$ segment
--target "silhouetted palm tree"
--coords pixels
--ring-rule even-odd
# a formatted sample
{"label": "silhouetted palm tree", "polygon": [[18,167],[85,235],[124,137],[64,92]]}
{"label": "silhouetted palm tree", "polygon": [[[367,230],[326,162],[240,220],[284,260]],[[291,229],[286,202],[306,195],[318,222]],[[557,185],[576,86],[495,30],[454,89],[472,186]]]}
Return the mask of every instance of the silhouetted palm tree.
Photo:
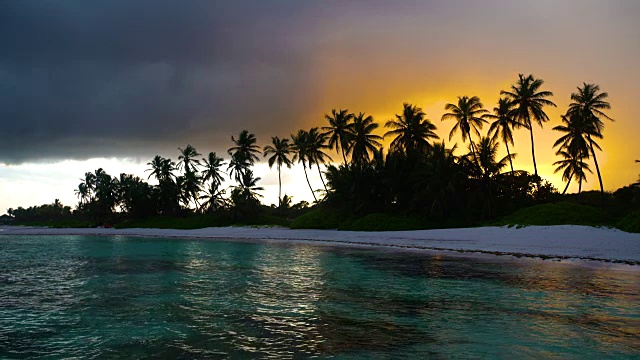
{"label": "silhouetted palm tree", "polygon": [[369,160],[369,152],[375,152],[381,145],[379,140],[383,140],[381,136],[373,134],[372,133],[379,125],[373,121],[372,116],[367,116],[363,113],[361,113],[353,118],[352,131],[348,139],[349,139],[347,151],[351,156],[351,162],[360,165],[367,163]]}
{"label": "silhouetted palm tree", "polygon": [[85,182],[81,182],[78,186],[78,188],[74,190],[74,192],[79,199],[80,203],[80,205],[84,205],[88,200],[90,195],[90,192]]}
{"label": "silhouetted palm tree", "polygon": [[[578,92],[570,94],[572,102],[569,106],[568,115],[584,117],[583,121],[589,126],[593,128],[592,131],[600,135],[602,139],[602,131],[604,128],[603,118],[612,121],[614,120],[607,115],[603,111],[611,108],[610,104],[605,100],[608,96],[607,92],[599,93],[599,85],[583,83],[583,88],[578,87]],[[602,196],[604,196],[603,180],[599,168],[594,147],[594,143],[590,133],[587,133],[587,140],[589,144],[589,148],[593,157],[599,181]]]}
{"label": "silhouetted palm tree", "polygon": [[265,158],[266,156],[272,155],[268,160],[268,164],[270,168],[276,163],[278,172],[279,182],[278,207],[280,207],[282,198],[281,195],[281,169],[282,165],[284,165],[291,169],[292,163],[290,158],[288,157],[293,151],[291,144],[289,143],[289,139],[281,139],[277,137],[272,137],[272,145],[268,145],[263,148]]}
{"label": "silhouetted palm tree", "polygon": [[243,198],[249,200],[249,199],[259,203],[259,197],[263,197],[257,192],[265,189],[257,185],[257,182],[262,179],[259,177],[253,177],[253,171],[249,170],[243,174],[241,179],[240,186],[242,193]]}
{"label": "silhouetted palm tree", "polygon": [[223,181],[223,174],[226,174],[221,169],[225,164],[222,158],[217,156],[216,152],[210,152],[207,158],[202,160],[204,163],[204,168],[202,172],[202,180],[205,182],[210,180],[216,189],[219,188]]}
{"label": "silhouetted palm tree", "polygon": [[94,173],[90,172],[86,172],[85,174],[85,178],[79,180],[83,181],[87,189],[88,197],[89,201],[91,199],[95,190],[96,182],[96,178]]}
{"label": "silhouetted palm tree", "polygon": [[512,130],[520,125],[513,115],[513,103],[509,100],[505,98],[500,98],[498,104],[498,106],[493,109],[495,115],[487,114],[483,117],[490,119],[494,119],[494,120],[489,129],[488,133],[492,138],[493,141],[499,139],[505,144],[512,173],[514,170],[510,154],[509,143],[514,144],[513,135]]}
{"label": "silhouetted palm tree", "polygon": [[536,176],[538,175],[535,154],[535,150],[532,121],[536,121],[542,127],[543,122],[550,121],[543,109],[544,106],[551,106],[556,107],[556,104],[545,98],[553,96],[553,93],[549,91],[538,91],[544,82],[542,79],[535,79],[531,74],[526,77],[522,74],[519,74],[519,78],[515,85],[511,85],[511,91],[501,91],[500,94],[505,95],[514,103],[514,111],[515,117],[521,125],[530,130],[533,163],[534,165],[534,172]]}
{"label": "silhouetted palm tree", "polygon": [[342,153],[345,166],[347,163],[345,151],[347,144],[347,140],[351,132],[351,125],[350,121],[354,118],[354,114],[350,113],[345,108],[338,111],[332,108],[331,115],[326,114],[325,117],[329,122],[329,126],[322,127],[328,137],[328,144],[329,148],[335,148],[337,151]]}
{"label": "silhouetted palm tree", "polygon": [[582,160],[583,158],[574,150],[570,151],[566,150],[559,150],[556,154],[563,157],[563,159],[553,163],[553,165],[558,165],[554,171],[554,174],[562,170],[562,180],[567,182],[567,183],[562,193],[564,196],[569,186],[571,181],[574,177],[577,178],[580,183],[579,188],[579,194],[581,191],[581,187],[582,181],[586,181],[586,175],[585,170],[591,172],[589,165]]}
{"label": "silhouetted palm tree", "polygon": [[228,150],[228,154],[232,156],[239,153],[250,165],[252,165],[259,160],[258,156],[261,152],[259,147],[260,146],[256,145],[257,141],[255,135],[250,133],[246,130],[242,130],[237,140],[232,136],[231,138],[235,145]]}
{"label": "silhouetted palm tree", "polygon": [[178,169],[182,170],[183,168],[185,172],[190,172],[197,173],[197,167],[201,165],[200,161],[194,157],[200,156],[201,154],[197,152],[195,148],[191,145],[187,145],[184,149],[178,148],[180,154],[178,158],[179,160],[177,164]]}
{"label": "silhouetted palm tree", "polygon": [[307,145],[307,158],[309,162],[309,166],[315,163],[321,180],[326,191],[328,191],[319,165],[327,162],[333,160],[323,150],[328,148],[326,141],[327,135],[319,132],[317,126],[309,130],[306,137]]}
{"label": "silhouetted palm tree", "polygon": [[315,202],[317,202],[317,197],[316,199],[315,193],[310,183],[306,169],[306,165],[309,161],[309,155],[308,132],[303,130],[299,130],[297,134],[291,135],[292,141],[292,145],[295,153],[292,161],[297,161],[303,163],[303,168],[308,185],[312,193]]}
{"label": "silhouetted palm tree", "polygon": [[458,97],[458,104],[446,104],[444,109],[451,112],[445,113],[440,120],[454,119],[456,122],[449,135],[449,139],[450,141],[459,128],[460,129],[464,143],[468,138],[471,148],[476,164],[480,167],[478,160],[474,143],[471,136],[472,130],[480,138],[480,133],[478,129],[482,129],[483,123],[487,122],[483,117],[487,110],[484,109],[480,100],[476,95],[470,98],[466,96]]}
{"label": "silhouetted palm tree", "polygon": [[231,154],[231,159],[228,166],[229,172],[229,176],[234,178],[236,182],[241,183],[242,175],[247,171],[248,171],[251,165],[250,161],[246,158],[244,153],[238,151]]}
{"label": "silhouetted palm tree", "polygon": [[172,172],[177,168],[174,162],[167,158],[164,158],[158,155],[156,155],[151,162],[146,164],[152,167],[145,171],[151,171],[148,178],[155,176],[159,183],[164,181],[171,180],[174,176]]}
{"label": "silhouetted palm tree", "polygon": [[218,209],[223,208],[227,205],[227,203],[224,198],[225,190],[221,190],[218,184],[211,182],[204,195],[200,196],[200,199],[205,201],[201,204],[200,209],[202,212],[209,211],[214,211]]}
{"label": "silhouetted palm tree", "polygon": [[182,191],[184,192],[183,196],[186,200],[186,206],[189,207],[190,200],[194,201],[196,210],[200,208],[198,200],[201,189],[201,180],[197,173],[190,171],[186,171],[183,177],[182,176],[183,184]]}
{"label": "silhouetted palm tree", "polygon": [[396,114],[394,118],[386,122],[385,127],[391,129],[384,134],[384,137],[394,137],[390,145],[391,149],[396,150],[402,150],[411,156],[417,152],[424,151],[432,147],[428,139],[439,139],[438,135],[434,132],[437,128],[426,116],[422,109],[414,105],[403,103],[403,111],[401,115]]}
{"label": "silhouetted palm tree", "polygon": [[[564,160],[557,163],[558,167],[555,172],[565,169],[570,166],[575,176],[579,181],[579,201],[581,191],[582,181],[586,179],[585,169],[591,172],[582,159],[589,159],[589,142],[587,139],[587,135],[598,138],[601,137],[584,117],[579,116],[575,114],[568,114],[562,116],[563,125],[555,126],[553,130],[565,133],[554,143],[553,147],[560,147],[556,154],[563,156]],[[599,145],[592,140],[594,146],[600,149]],[[580,167],[579,171],[575,167]],[[568,181],[572,180],[569,176]],[[566,178],[563,173],[563,178]]]}
{"label": "silhouetted palm tree", "polygon": [[509,154],[498,161],[496,160],[499,144],[493,137],[487,137],[489,136],[480,138],[477,149],[477,153],[480,166],[484,175],[490,177],[500,174],[503,168],[506,167],[508,162],[515,158],[516,154]]}

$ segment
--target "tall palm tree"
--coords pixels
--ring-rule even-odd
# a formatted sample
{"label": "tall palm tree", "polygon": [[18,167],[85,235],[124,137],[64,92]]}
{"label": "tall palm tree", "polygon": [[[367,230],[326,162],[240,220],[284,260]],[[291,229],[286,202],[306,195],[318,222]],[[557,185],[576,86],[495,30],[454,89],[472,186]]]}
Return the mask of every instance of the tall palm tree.
{"label": "tall palm tree", "polygon": [[301,162],[303,164],[303,168],[305,175],[306,180],[311,191],[315,202],[317,202],[317,197],[316,199],[315,193],[310,183],[306,169],[306,165],[309,161],[309,147],[307,138],[309,133],[303,130],[299,130],[297,134],[292,134],[291,137],[293,146],[294,154],[293,161]]}
{"label": "tall palm tree", "polygon": [[202,180],[205,182],[211,180],[212,184],[215,189],[219,188],[223,180],[222,174],[226,174],[221,169],[225,164],[223,158],[217,156],[216,152],[210,152],[207,157],[202,159],[204,163],[204,168],[202,172]]}
{"label": "tall palm tree", "polygon": [[328,137],[328,144],[329,148],[335,148],[337,151],[342,153],[345,166],[347,164],[346,153],[347,140],[351,132],[351,125],[350,121],[354,118],[354,114],[350,113],[345,108],[338,111],[332,108],[331,115],[326,114],[325,117],[329,122],[329,126],[322,127]]}
{"label": "tall palm tree", "polygon": [[513,115],[513,104],[508,98],[500,98],[498,102],[498,106],[493,108],[494,114],[486,114],[484,117],[488,119],[494,119],[490,126],[488,133],[495,142],[498,138],[505,144],[512,173],[514,171],[511,154],[509,147],[509,143],[514,145],[513,134],[512,130],[520,125],[520,124]]}
{"label": "tall palm tree", "polygon": [[307,155],[310,166],[315,163],[321,180],[326,191],[328,191],[320,168],[320,163],[324,164],[327,162],[332,160],[329,155],[324,152],[324,149],[327,149],[326,141],[327,135],[319,132],[317,127],[315,127],[310,129],[307,133],[306,142],[307,140]]}
{"label": "tall palm tree", "polygon": [[519,78],[515,85],[511,85],[511,91],[501,91],[500,94],[505,95],[514,103],[514,114],[519,123],[530,131],[532,154],[535,175],[538,176],[535,154],[535,150],[532,121],[536,121],[541,128],[543,123],[549,121],[549,118],[543,110],[543,106],[551,106],[556,107],[556,104],[546,98],[554,95],[549,91],[539,91],[544,82],[542,79],[535,79],[531,74],[526,77],[522,74],[519,74]]}
{"label": "tall palm tree", "polygon": [[257,141],[255,135],[248,132],[248,130],[243,130],[237,139],[232,136],[231,138],[235,146],[231,147],[228,151],[228,155],[233,155],[237,153],[241,154],[244,159],[252,166],[259,159],[257,154],[261,154],[260,147],[256,145]]}
{"label": "tall palm tree", "polygon": [[185,169],[185,173],[187,172],[191,172],[195,173],[198,166],[202,166],[199,160],[194,157],[202,155],[196,151],[196,150],[193,146],[189,144],[184,149],[178,148],[180,154],[178,158],[179,160],[177,164],[179,170]]}
{"label": "tall palm tree", "polygon": [[468,139],[470,144],[473,156],[478,167],[480,167],[474,143],[471,136],[472,130],[480,138],[480,133],[478,129],[482,129],[483,123],[487,122],[484,118],[484,114],[488,113],[483,107],[483,105],[478,97],[474,96],[470,98],[466,96],[458,97],[458,103],[454,104],[450,103],[445,106],[445,110],[450,111],[444,114],[441,119],[443,121],[450,119],[456,120],[456,122],[449,135],[449,139],[450,141],[459,128],[460,129],[464,143]]}
{"label": "tall palm tree", "polygon": [[268,164],[270,168],[271,168],[275,162],[277,165],[279,181],[279,186],[278,207],[280,207],[282,198],[281,193],[281,169],[282,165],[284,165],[291,169],[292,162],[289,156],[293,150],[291,144],[289,143],[289,139],[281,139],[276,136],[272,138],[272,145],[268,145],[264,147],[264,157],[271,155],[268,159]]}
{"label": "tall palm tree", "polygon": [[351,162],[360,165],[367,163],[369,160],[369,152],[374,153],[382,144],[378,141],[383,139],[380,135],[371,134],[379,125],[375,123],[372,116],[368,116],[363,113],[360,113],[353,118],[352,128],[352,132],[349,138],[349,142],[347,152],[351,154]]}
{"label": "tall palm tree", "polygon": [[[583,117],[586,125],[591,127],[593,132],[598,133],[602,139],[602,131],[604,127],[603,119],[615,121],[603,112],[612,108],[606,100],[609,95],[605,92],[599,93],[599,85],[583,83],[583,88],[578,87],[578,92],[571,94],[571,102],[569,106],[568,114]],[[602,196],[604,196],[604,190],[602,177],[599,168],[594,147],[594,143],[590,134],[587,134],[587,140],[589,144],[589,148],[593,157],[599,181]]]}
{"label": "tall palm tree", "polygon": [[396,114],[394,118],[386,122],[385,127],[391,129],[384,134],[385,137],[395,136],[390,145],[392,149],[398,150],[402,149],[408,154],[412,154],[418,151],[423,151],[431,148],[432,146],[428,139],[439,139],[438,135],[434,132],[437,128],[426,116],[422,109],[414,105],[403,103],[403,111],[401,115]]}
{"label": "tall palm tree", "polygon": [[580,183],[579,188],[579,194],[581,191],[581,187],[582,181],[586,181],[586,175],[585,170],[591,172],[589,166],[577,152],[575,149],[569,149],[565,150],[561,149],[556,154],[563,157],[563,159],[553,163],[553,165],[558,165],[554,171],[554,174],[562,170],[562,181],[568,181],[561,195],[565,194],[573,178],[577,178]]}

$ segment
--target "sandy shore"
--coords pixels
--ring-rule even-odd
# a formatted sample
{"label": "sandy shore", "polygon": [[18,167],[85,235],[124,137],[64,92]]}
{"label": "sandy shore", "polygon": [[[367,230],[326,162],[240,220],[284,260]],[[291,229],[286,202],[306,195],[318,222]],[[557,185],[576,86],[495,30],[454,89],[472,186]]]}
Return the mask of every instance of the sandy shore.
{"label": "sandy shore", "polygon": [[295,230],[283,228],[262,228],[240,227],[209,228],[192,230],[152,229],[59,229],[28,227],[0,227],[0,235],[106,235],[225,239],[284,241],[288,242],[356,246],[370,246],[403,249],[433,251],[451,251],[566,259],[584,259],[640,265],[640,234],[627,233],[619,230],[568,225],[560,226],[533,226],[520,228],[494,227],[408,231],[374,232],[360,232],[329,230]]}

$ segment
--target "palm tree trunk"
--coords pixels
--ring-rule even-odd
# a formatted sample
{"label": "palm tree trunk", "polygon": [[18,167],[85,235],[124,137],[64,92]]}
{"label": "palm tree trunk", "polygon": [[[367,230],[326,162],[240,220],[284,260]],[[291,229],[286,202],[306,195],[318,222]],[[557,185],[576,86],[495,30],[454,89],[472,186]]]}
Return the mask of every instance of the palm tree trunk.
{"label": "palm tree trunk", "polygon": [[573,177],[573,174],[571,174],[571,177],[570,177],[564,190],[562,193],[562,195],[564,195],[568,189],[569,186]]}
{"label": "palm tree trunk", "polygon": [[308,184],[314,198],[314,201],[317,202],[317,199],[314,192],[309,180],[306,170],[306,166],[304,162],[303,163],[303,169],[305,173],[306,180]]}
{"label": "palm tree trunk", "polygon": [[534,138],[533,133],[532,126],[528,126],[530,127],[530,134],[532,151],[532,155],[534,168],[534,172],[535,176],[538,176],[536,160],[535,155]]}
{"label": "palm tree trunk", "polygon": [[601,206],[604,206],[604,194],[603,183],[596,156],[594,149],[592,140],[591,139],[589,134],[587,137],[594,160],[594,162],[596,169],[599,181],[601,193]]}
{"label": "palm tree trunk", "polygon": [[[582,176],[579,177],[579,184],[578,199],[578,203],[581,204],[581,195],[582,179],[584,175],[581,165],[580,168],[580,172]],[[578,160],[582,161],[582,158],[581,158]]]}
{"label": "palm tree trunk", "polygon": [[468,137],[470,142],[470,146],[477,166],[480,171],[480,173],[484,173],[483,172],[480,166],[475,149],[475,146],[472,140],[471,135],[472,134],[468,133]]}
{"label": "palm tree trunk", "polygon": [[321,180],[323,184],[323,186],[325,190],[325,192],[328,192],[328,190],[326,186],[325,182],[322,176],[321,170],[320,169],[319,164],[320,163],[316,162],[317,167],[320,177]]}
{"label": "palm tree trunk", "polygon": [[514,171],[514,170],[511,157],[510,154],[509,145],[508,147],[508,142],[505,141],[506,148],[508,155],[509,160],[511,169],[511,173],[515,172]]}
{"label": "palm tree trunk", "polygon": [[347,162],[344,148],[345,147],[341,144],[338,145],[340,146],[345,166],[347,165]]}
{"label": "palm tree trunk", "polygon": [[279,184],[279,191],[278,204],[278,208],[282,207],[281,206],[281,171],[281,166],[278,162],[278,166]]}

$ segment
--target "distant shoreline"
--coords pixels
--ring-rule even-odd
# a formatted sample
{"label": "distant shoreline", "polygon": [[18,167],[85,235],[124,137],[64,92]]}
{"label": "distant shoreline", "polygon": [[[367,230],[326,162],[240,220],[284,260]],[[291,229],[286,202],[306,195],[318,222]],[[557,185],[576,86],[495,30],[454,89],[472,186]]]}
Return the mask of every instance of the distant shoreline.
{"label": "distant shoreline", "polygon": [[406,231],[364,232],[329,230],[300,230],[272,227],[225,227],[188,230],[158,229],[68,228],[54,228],[7,226],[0,227],[0,236],[31,235],[60,235],[127,236],[224,240],[267,241],[314,244],[327,246],[372,247],[407,251],[442,252],[473,255],[477,254],[498,255],[544,259],[563,260],[572,259],[624,264],[640,266],[640,234],[628,233],[615,229],[599,228],[571,225],[531,226],[522,228],[508,227],[489,227]]}

